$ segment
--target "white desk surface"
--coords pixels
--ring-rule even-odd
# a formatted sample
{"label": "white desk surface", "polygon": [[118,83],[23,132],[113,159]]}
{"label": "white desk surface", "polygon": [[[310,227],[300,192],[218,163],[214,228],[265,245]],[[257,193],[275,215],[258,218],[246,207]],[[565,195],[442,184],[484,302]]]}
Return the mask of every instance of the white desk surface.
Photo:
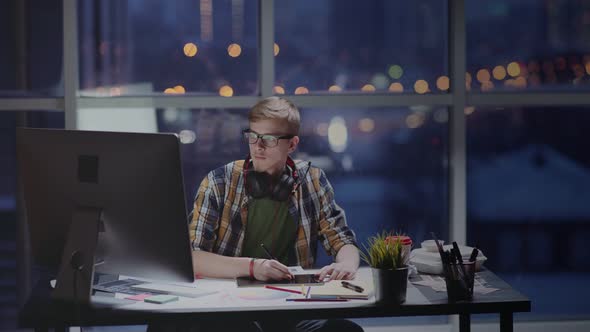
{"label": "white desk surface", "polygon": [[[373,292],[373,285],[371,272],[370,268],[360,268],[353,282],[365,288],[369,294],[369,300],[352,300],[345,302],[287,302],[286,298],[305,298],[301,295],[259,287],[238,288],[234,279],[199,279],[191,284],[176,284],[215,292],[215,293],[195,298],[191,298],[179,296],[179,300],[163,304],[154,304],[140,301],[117,308],[121,310],[157,311],[188,312],[244,311],[261,310],[281,310],[303,308],[343,308],[368,306],[374,304],[375,300]],[[406,304],[418,303],[422,304],[429,301],[408,281]],[[280,287],[296,290],[301,290],[301,285],[291,287]],[[116,294],[116,298],[124,298],[130,296],[126,294]]]}

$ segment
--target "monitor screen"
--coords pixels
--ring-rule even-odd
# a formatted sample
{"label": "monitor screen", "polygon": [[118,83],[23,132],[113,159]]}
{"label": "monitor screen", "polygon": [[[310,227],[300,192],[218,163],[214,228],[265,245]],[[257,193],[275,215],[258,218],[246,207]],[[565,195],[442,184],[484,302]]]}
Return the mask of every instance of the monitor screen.
{"label": "monitor screen", "polygon": [[98,232],[98,243],[95,251],[96,271],[165,280],[190,282],[194,280],[191,256],[178,136],[171,134],[154,134],[17,128],[17,149],[18,169],[22,179],[26,218],[28,223],[33,257],[36,263],[56,271],[59,267],[70,227],[78,212],[88,209],[99,211]]}

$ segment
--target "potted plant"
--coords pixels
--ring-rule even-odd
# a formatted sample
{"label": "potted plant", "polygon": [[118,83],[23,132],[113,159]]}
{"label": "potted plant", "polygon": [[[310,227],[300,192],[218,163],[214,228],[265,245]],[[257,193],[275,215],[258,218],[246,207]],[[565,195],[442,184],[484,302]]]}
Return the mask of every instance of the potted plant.
{"label": "potted plant", "polygon": [[361,258],[371,267],[374,284],[376,301],[383,303],[404,303],[406,296],[408,270],[407,261],[408,263],[409,248],[411,245],[411,239],[406,236],[389,232],[383,232],[368,239],[368,245],[363,245],[364,249],[360,251]]}

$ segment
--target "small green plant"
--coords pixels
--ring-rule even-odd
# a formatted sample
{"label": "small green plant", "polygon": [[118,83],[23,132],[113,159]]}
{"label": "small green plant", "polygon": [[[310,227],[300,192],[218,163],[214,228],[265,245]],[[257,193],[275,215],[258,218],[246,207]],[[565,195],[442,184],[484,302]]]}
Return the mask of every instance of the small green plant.
{"label": "small green plant", "polygon": [[368,239],[368,245],[363,244],[364,250],[359,251],[362,259],[373,268],[382,269],[395,269],[405,267],[405,258],[402,241],[402,236],[392,234],[394,233],[385,231]]}

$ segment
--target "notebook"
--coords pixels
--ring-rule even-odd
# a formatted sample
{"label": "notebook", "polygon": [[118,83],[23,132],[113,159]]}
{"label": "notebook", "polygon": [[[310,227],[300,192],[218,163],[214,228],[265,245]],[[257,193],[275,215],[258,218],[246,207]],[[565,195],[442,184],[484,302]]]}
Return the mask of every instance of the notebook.
{"label": "notebook", "polygon": [[348,288],[346,288],[342,285],[340,280],[333,280],[325,283],[322,287],[311,287],[310,292],[309,298],[314,299],[330,299],[334,298],[349,299],[363,299],[365,300],[369,298],[368,290],[366,286],[356,281],[350,281],[355,285],[361,286],[364,290],[362,292],[358,292]]}

